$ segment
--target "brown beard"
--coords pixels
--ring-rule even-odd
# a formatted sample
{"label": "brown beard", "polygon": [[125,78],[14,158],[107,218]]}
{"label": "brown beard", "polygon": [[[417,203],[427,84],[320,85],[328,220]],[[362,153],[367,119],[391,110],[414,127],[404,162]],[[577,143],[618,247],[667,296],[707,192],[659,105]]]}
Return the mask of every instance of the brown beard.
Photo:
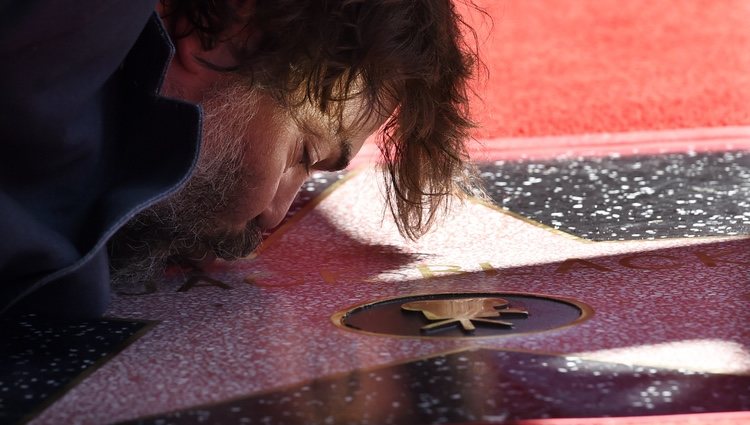
{"label": "brown beard", "polygon": [[262,231],[253,221],[248,222],[244,229],[240,231],[230,229],[218,218],[233,208],[232,202],[239,188],[244,187],[250,179],[243,173],[242,165],[244,160],[246,130],[249,120],[257,112],[257,96],[254,90],[232,82],[215,90],[202,102],[204,113],[202,146],[195,172],[186,185],[175,194],[138,214],[115,234],[109,245],[112,282],[116,285],[124,285],[152,280],[162,275],[166,267],[171,264],[195,264],[208,257],[214,257],[231,260],[247,256],[261,243]]}

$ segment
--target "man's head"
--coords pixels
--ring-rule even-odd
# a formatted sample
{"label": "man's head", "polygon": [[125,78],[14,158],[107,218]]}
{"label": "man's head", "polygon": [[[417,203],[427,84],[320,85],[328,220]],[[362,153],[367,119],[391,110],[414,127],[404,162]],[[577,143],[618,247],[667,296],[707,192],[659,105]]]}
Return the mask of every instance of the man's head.
{"label": "man's head", "polygon": [[223,1],[163,0],[162,13],[178,51],[166,77],[164,94],[200,103],[204,110],[204,140],[197,171],[188,184],[178,194],[139,215],[118,234],[111,245],[113,265],[127,279],[132,270],[141,271],[148,265],[159,267],[169,260],[198,262],[215,256],[230,259],[246,255],[259,244],[261,231],[278,225],[310,170],[340,170],[378,128],[385,128],[380,144],[383,154],[391,208],[403,234],[416,238],[429,226],[439,205],[462,184],[466,156],[465,143],[469,126],[466,87],[475,57],[462,41],[461,21],[450,0],[229,0]]}

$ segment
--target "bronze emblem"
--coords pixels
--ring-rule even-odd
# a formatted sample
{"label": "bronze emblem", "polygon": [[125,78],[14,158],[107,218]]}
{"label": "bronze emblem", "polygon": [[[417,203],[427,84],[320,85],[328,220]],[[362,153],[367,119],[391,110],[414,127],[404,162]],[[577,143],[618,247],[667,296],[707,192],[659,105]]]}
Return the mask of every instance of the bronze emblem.
{"label": "bronze emblem", "polygon": [[331,319],[335,325],[347,330],[370,334],[424,338],[472,338],[499,337],[552,330],[581,323],[593,315],[593,309],[580,301],[557,296],[507,291],[503,292],[472,292],[432,293],[398,296],[357,305],[335,313]]}
{"label": "bronze emblem", "polygon": [[454,325],[460,324],[464,331],[471,332],[476,329],[473,322],[494,326],[513,327],[513,323],[500,320],[490,320],[489,318],[512,314],[527,317],[529,312],[524,309],[509,308],[510,302],[502,298],[461,298],[457,299],[427,300],[407,302],[401,305],[402,310],[422,312],[427,319],[436,322],[420,327],[425,332]]}

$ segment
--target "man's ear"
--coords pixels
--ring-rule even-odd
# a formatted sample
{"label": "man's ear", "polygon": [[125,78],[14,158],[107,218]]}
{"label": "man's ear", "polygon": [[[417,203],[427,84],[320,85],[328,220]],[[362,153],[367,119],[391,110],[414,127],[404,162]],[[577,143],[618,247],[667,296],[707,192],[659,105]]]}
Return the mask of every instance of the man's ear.
{"label": "man's ear", "polygon": [[[204,49],[199,33],[192,28],[192,24],[183,16],[174,16],[167,13],[162,15],[175,47],[175,55],[169,67],[164,91],[166,95],[176,95],[180,98],[195,102],[200,102],[207,91],[213,88],[218,81],[225,77],[225,72],[235,69],[238,65],[233,50],[238,47],[251,50],[256,48],[261,35],[248,26],[238,23],[226,29],[223,34],[218,36],[213,46],[209,50]],[[243,16],[239,16],[238,22],[243,21]]]}
{"label": "man's ear", "polygon": [[176,52],[176,58],[182,67],[188,72],[197,76],[207,77],[207,74],[215,73],[218,70],[232,70],[238,65],[232,52],[230,41],[226,40],[217,41],[213,47],[209,50],[204,50],[200,38],[195,31],[186,36],[174,41]]}
{"label": "man's ear", "polygon": [[162,2],[158,2],[157,10],[163,21],[175,48],[175,53],[168,67],[167,73],[160,93],[166,96],[185,100],[196,103],[200,103],[208,89],[212,87],[219,76],[217,72],[202,64],[198,57],[204,53],[200,38],[196,31],[190,31],[191,26],[187,20],[183,17],[165,13]]}
{"label": "man's ear", "polygon": [[189,24],[186,19],[182,18],[173,23],[174,32],[173,41],[175,48],[175,56],[170,66],[169,73],[177,79],[172,83],[177,83],[193,101],[201,100],[206,90],[210,89],[222,76],[221,69],[232,69],[236,64],[229,42],[225,40],[218,40],[209,51],[204,49],[198,31],[191,31]]}

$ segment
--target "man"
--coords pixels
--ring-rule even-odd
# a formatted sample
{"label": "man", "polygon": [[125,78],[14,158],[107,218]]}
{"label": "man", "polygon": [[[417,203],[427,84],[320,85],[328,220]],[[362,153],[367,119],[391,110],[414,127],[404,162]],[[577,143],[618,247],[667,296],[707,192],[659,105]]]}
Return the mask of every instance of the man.
{"label": "man", "polygon": [[342,170],[368,137],[383,127],[381,142],[391,209],[404,236],[417,237],[430,225],[439,206],[464,183],[465,142],[469,127],[466,88],[475,57],[462,41],[463,24],[450,0],[163,0],[156,8],[147,0],[79,2],[16,1],[0,5],[0,81],[3,95],[0,101],[0,185],[0,290],[3,312],[33,311],[69,317],[100,316],[109,301],[110,266],[115,280],[140,280],[154,277],[169,263],[205,264],[215,258],[232,259],[247,255],[259,244],[261,231],[275,227],[284,216],[297,191],[312,170]]}

